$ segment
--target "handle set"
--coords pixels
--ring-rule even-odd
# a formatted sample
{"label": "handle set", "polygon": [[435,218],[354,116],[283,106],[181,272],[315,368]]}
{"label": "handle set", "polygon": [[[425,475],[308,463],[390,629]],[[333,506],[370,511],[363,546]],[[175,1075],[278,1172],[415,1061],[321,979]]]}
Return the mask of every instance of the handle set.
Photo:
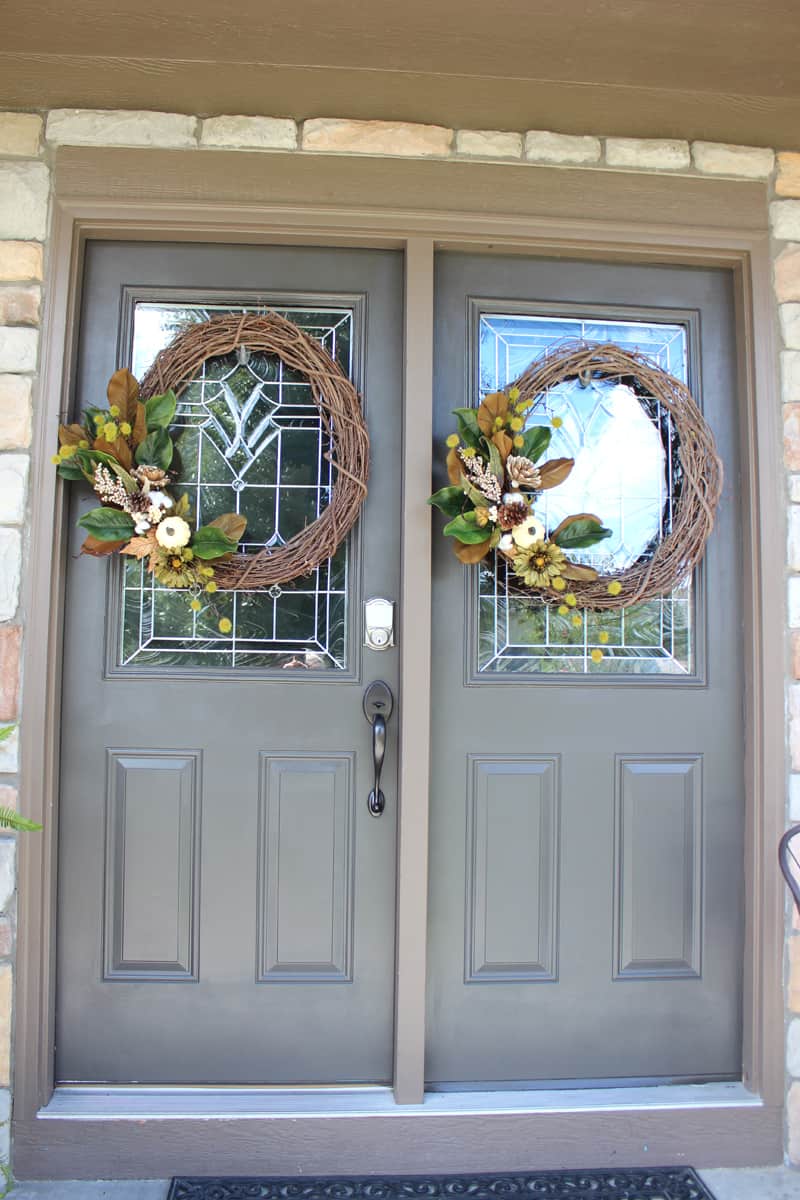
{"label": "handle set", "polygon": [[386,747],[386,725],[393,709],[393,698],[391,690],[385,682],[378,680],[370,684],[365,691],[363,701],[363,708],[367,721],[372,725],[372,738],[374,783],[367,800],[368,810],[373,817],[381,816],[385,808],[385,797],[380,787],[380,782]]}

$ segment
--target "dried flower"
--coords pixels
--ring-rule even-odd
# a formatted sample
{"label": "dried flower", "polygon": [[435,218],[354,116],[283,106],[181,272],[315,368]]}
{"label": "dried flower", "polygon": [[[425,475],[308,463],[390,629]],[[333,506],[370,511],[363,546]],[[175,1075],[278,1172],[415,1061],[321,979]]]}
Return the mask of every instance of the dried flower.
{"label": "dried flower", "polygon": [[185,547],[191,538],[191,529],[187,522],[180,517],[174,516],[163,519],[159,524],[156,533],[159,545],[166,549],[171,549]]}
{"label": "dried flower", "polygon": [[96,463],[93,475],[93,489],[98,496],[105,504],[120,508],[126,511],[130,511],[128,494],[120,479],[116,476],[102,463]]}
{"label": "dried flower", "polygon": [[541,486],[541,474],[538,468],[525,456],[511,455],[506,462],[506,471],[513,487],[523,487],[535,489]]}
{"label": "dried flower", "polygon": [[495,476],[479,457],[469,458],[465,457],[463,452],[459,451],[458,455],[470,483],[488,499],[492,504],[499,504],[503,498],[500,484]]}
{"label": "dried flower", "polygon": [[[157,580],[165,586],[173,588],[184,588],[194,586],[198,581],[198,571],[190,551],[184,548],[167,549],[157,546],[153,551],[150,557],[150,566]],[[160,524],[158,529],[163,528]]]}
{"label": "dried flower", "polygon": [[[520,550],[514,559],[514,571],[529,587],[550,587],[554,578],[560,576],[565,560],[564,552],[552,542],[538,541],[528,548]],[[569,605],[569,596],[564,598]]]}

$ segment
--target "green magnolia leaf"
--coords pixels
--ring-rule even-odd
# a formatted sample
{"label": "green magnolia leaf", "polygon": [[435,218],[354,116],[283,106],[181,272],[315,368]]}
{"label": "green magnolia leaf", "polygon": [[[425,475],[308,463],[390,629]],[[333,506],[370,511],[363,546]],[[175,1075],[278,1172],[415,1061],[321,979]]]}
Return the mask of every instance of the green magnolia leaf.
{"label": "green magnolia leaf", "polygon": [[237,548],[239,542],[227,536],[220,528],[209,525],[201,527],[194,533],[191,543],[191,548],[195,556],[201,559],[208,560],[215,559],[234,552]]}
{"label": "green magnolia leaf", "polygon": [[5,806],[0,806],[0,827],[21,831],[39,831],[44,827],[40,824],[21,816],[14,810]]}
{"label": "green magnolia leaf", "polygon": [[503,460],[497,447],[493,442],[487,442],[489,458],[489,468],[492,474],[502,483],[504,476],[504,469]]}
{"label": "green magnolia leaf", "polygon": [[59,464],[57,468],[57,473],[61,478],[72,481],[79,480],[85,478],[85,474],[79,463],[74,457]]}
{"label": "green magnolia leaf", "polygon": [[177,405],[177,400],[174,391],[170,390],[163,394],[154,396],[145,402],[146,424],[148,433],[157,430],[166,430],[173,421]]}
{"label": "green magnolia leaf", "polygon": [[138,485],[132,476],[116,461],[113,460],[108,463],[109,468],[122,482],[127,492],[131,494],[138,490]]}
{"label": "green magnolia leaf", "polygon": [[134,522],[128,514],[117,509],[106,507],[101,507],[90,510],[78,520],[78,525],[86,530],[89,535],[99,541],[104,542],[128,540],[134,533]]}
{"label": "green magnolia leaf", "polygon": [[481,433],[477,419],[477,410],[470,408],[459,408],[452,411],[458,422],[459,435],[464,444],[471,447],[477,447],[480,441]]}
{"label": "green magnolia leaf", "polygon": [[520,455],[526,457],[535,462],[545,453],[549,446],[551,439],[551,429],[543,426],[535,426],[525,431],[523,435],[523,445],[519,451]]}
{"label": "green magnolia leaf", "polygon": [[463,491],[468,498],[477,507],[488,507],[490,503],[487,497],[471,484],[466,478],[462,476],[463,481],[462,486]]}
{"label": "green magnolia leaf", "polygon": [[441,489],[435,493],[428,499],[427,503],[438,508],[447,516],[454,517],[461,513],[466,499],[463,488],[456,486],[449,486]]}
{"label": "green magnolia leaf", "polygon": [[154,466],[164,470],[168,470],[172,462],[174,448],[173,443],[167,431],[163,429],[156,429],[145,438],[136,449],[135,456],[137,464]]}
{"label": "green magnolia leaf", "polygon": [[603,526],[599,521],[589,518],[577,518],[573,520],[562,522],[562,526],[551,536],[551,540],[563,550],[575,550],[589,547],[611,536],[612,530]]}
{"label": "green magnolia leaf", "polygon": [[444,527],[444,534],[455,538],[459,541],[466,544],[475,544],[487,541],[489,536],[486,526],[481,527],[477,525],[475,513],[471,512],[457,516]]}

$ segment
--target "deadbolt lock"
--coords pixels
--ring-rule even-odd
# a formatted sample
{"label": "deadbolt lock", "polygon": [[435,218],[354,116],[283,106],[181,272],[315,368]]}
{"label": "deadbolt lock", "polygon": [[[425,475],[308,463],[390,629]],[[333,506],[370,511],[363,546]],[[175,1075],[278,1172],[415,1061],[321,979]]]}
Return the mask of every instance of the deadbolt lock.
{"label": "deadbolt lock", "polygon": [[364,645],[374,650],[385,650],[394,646],[394,602],[383,598],[376,597],[366,600],[364,606]]}

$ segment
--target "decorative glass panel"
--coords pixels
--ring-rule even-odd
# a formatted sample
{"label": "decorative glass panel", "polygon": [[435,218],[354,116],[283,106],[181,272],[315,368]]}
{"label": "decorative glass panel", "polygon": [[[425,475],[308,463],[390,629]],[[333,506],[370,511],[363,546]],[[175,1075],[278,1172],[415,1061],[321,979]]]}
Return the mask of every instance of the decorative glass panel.
{"label": "decorative glass panel", "polygon": [[[557,385],[540,398],[528,417],[527,425],[549,425],[554,416],[564,423],[553,431],[547,458],[572,457],[576,464],[566,483],[541,495],[536,510],[549,529],[574,512],[593,511],[614,534],[596,548],[569,556],[605,572],[623,570],[655,546],[670,528],[673,492],[679,473],[676,442],[669,416],[655,399],[635,394],[627,385],[596,379],[585,385],[575,380]],[[668,596],[616,611],[560,614],[532,597],[516,594],[506,562],[489,560],[478,570],[478,668],[480,673],[559,673],[603,675],[689,674],[693,672],[692,581],[688,578]],[[687,379],[687,335],[682,325],[623,321],[594,321],[515,314],[484,313],[479,319],[479,374],[481,395],[506,388],[551,346],[568,339],[615,343],[627,349],[645,352],[681,381]],[[595,664],[590,656],[593,649],[603,650],[602,660]]]}
{"label": "decorative glass panel", "polygon": [[[180,397],[173,433],[180,460],[180,483],[172,492],[187,492],[198,526],[225,512],[242,512],[249,522],[240,549],[246,553],[283,544],[320,515],[330,500],[334,471],[325,456],[329,443],[308,383],[273,355],[233,353],[208,360]],[[188,594],[159,586],[141,563],[127,559],[123,568],[120,633],[121,667],[247,668],[305,670],[348,669],[348,541],[332,559],[289,585],[263,590],[218,591],[206,597],[199,613],[189,609]],[[158,352],[189,326],[221,313],[264,311],[254,306],[139,302],[134,309],[132,370],[141,379]],[[353,311],[349,308],[282,307],[276,310],[319,340],[350,376],[353,368]],[[221,633],[218,623],[225,616],[233,623],[230,634]]]}

